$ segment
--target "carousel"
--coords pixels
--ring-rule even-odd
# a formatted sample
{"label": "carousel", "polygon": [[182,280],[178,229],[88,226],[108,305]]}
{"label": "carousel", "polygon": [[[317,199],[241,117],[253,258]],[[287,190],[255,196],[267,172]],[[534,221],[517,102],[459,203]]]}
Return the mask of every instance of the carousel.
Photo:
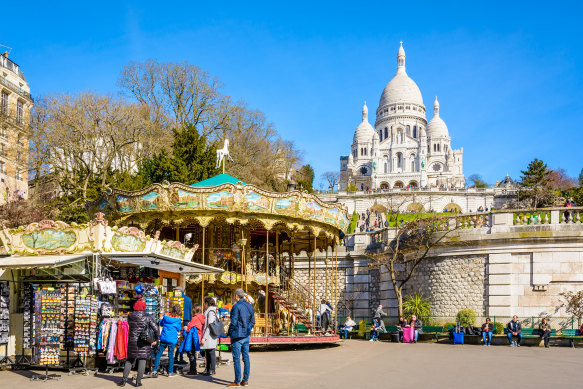
{"label": "carousel", "polygon": [[[243,288],[254,306],[256,314],[256,323],[251,343],[297,342],[300,337],[304,342],[338,339],[337,335],[325,336],[319,327],[316,309],[324,299],[335,307],[340,293],[337,283],[337,247],[349,223],[346,210],[343,205],[327,203],[304,191],[294,190],[283,193],[267,191],[226,174],[221,174],[191,185],[164,182],[136,191],[111,190],[89,206],[91,212],[103,212],[110,223],[117,226],[138,227],[150,232],[160,231],[160,239],[179,242],[195,252],[190,261],[223,269],[222,274],[199,274],[186,277],[186,292],[196,303],[206,296],[216,296],[221,312],[228,316],[229,308],[234,304],[233,293],[236,288]],[[308,256],[307,282],[298,282],[294,276],[294,262],[299,255]]]}

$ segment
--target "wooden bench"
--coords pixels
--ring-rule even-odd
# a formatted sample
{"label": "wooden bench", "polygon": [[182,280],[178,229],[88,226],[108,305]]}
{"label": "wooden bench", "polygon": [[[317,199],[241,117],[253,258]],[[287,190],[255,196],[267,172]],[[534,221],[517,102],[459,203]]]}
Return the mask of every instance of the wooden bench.
{"label": "wooden bench", "polygon": [[569,345],[574,348],[575,346],[575,340],[579,340],[583,339],[583,335],[581,335],[578,329],[562,329],[562,337],[569,340]]}
{"label": "wooden bench", "polygon": [[255,325],[253,329],[253,331],[256,336],[260,336],[265,334],[265,330],[267,327],[267,332],[270,333],[271,327],[270,323],[266,323],[266,322],[265,318],[255,318]]}

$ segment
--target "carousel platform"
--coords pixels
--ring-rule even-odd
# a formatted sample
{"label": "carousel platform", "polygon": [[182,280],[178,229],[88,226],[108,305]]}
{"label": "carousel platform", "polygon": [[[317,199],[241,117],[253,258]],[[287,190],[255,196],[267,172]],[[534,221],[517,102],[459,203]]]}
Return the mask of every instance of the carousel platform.
{"label": "carousel platform", "polygon": [[[307,335],[303,336],[277,336],[252,336],[250,339],[250,346],[286,346],[311,345],[315,346],[320,345],[329,345],[336,344],[341,342],[339,335],[319,335],[311,336]],[[230,344],[230,338],[221,338],[220,344]]]}

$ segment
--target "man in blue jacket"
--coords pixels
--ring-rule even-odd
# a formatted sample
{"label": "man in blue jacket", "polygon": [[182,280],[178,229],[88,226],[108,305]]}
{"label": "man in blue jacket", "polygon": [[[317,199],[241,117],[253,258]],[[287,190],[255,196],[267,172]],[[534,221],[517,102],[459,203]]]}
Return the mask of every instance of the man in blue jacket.
{"label": "man in blue jacket", "polygon": [[[251,331],[255,324],[254,314],[254,310],[251,304],[244,300],[245,292],[239,288],[234,293],[236,302],[231,311],[231,322],[229,327],[228,334],[231,340],[231,347],[234,365],[235,377],[234,383],[227,385],[227,387],[232,387],[247,386],[250,373],[249,344]],[[241,381],[241,367],[240,365],[241,353],[243,358],[244,368],[243,376]]]}

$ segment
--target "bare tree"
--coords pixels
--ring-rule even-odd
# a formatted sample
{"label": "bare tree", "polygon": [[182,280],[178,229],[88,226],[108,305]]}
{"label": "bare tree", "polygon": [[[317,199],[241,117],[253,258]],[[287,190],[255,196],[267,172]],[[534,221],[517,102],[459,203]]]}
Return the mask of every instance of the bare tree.
{"label": "bare tree", "polygon": [[322,174],[321,177],[324,180],[328,183],[328,187],[332,192],[338,183],[340,178],[340,174],[339,172],[331,171],[327,171]]}
{"label": "bare tree", "polygon": [[378,252],[368,253],[371,261],[371,267],[384,267],[388,271],[398,303],[398,309],[399,315],[403,315],[403,289],[413,276],[420,265],[429,259],[432,250],[448,243],[448,236],[460,228],[462,224],[454,217],[442,216],[435,214],[425,218],[419,214],[402,214],[403,220],[399,211],[400,207],[395,207],[392,212],[396,225],[389,234],[392,238],[384,242],[383,248]]}
{"label": "bare tree", "polygon": [[52,174],[66,194],[79,193],[78,201],[83,202],[88,199],[88,191],[92,184],[104,187],[115,172],[136,172],[140,162],[162,148],[168,137],[166,131],[158,123],[152,122],[149,107],[106,96],[102,96],[92,93],[82,93],[78,95],[56,95],[48,97],[35,106],[31,136],[31,157],[29,161],[29,167],[35,177]]}
{"label": "bare tree", "polygon": [[142,105],[151,107],[153,116],[156,120],[175,127],[179,130],[191,126],[208,139],[209,143],[221,142],[225,139],[231,139],[230,150],[234,162],[227,165],[227,172],[250,183],[271,187],[273,189],[284,189],[284,182],[291,170],[297,166],[300,156],[293,144],[282,140],[273,126],[260,111],[251,109],[242,101],[235,103],[222,93],[223,83],[197,66],[186,63],[163,63],[152,59],[142,63],[131,63],[123,68],[118,83],[124,91]]}

